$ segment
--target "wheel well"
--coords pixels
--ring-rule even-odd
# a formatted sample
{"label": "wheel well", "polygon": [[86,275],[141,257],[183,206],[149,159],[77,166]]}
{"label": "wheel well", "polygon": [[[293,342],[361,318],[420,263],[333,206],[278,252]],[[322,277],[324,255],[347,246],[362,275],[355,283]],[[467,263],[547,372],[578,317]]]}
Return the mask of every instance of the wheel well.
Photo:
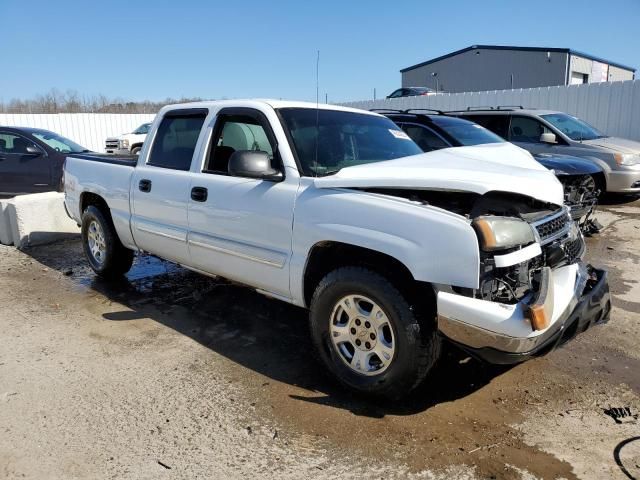
{"label": "wheel well", "polygon": [[[398,288],[412,296],[420,291],[424,294],[424,283],[416,281],[407,267],[401,262],[392,256],[367,248],[339,242],[322,242],[311,248],[304,275],[304,296],[306,306],[310,305],[311,299],[317,286],[326,275],[337,268],[348,266],[362,266],[374,271],[392,281]],[[433,295],[433,290],[428,288],[431,292]]]}
{"label": "wheel well", "polygon": [[606,177],[604,173],[604,172],[593,173],[592,175],[596,183],[596,188],[597,188],[601,191],[601,195],[604,195],[606,192]]}
{"label": "wheel well", "polygon": [[135,143],[137,144],[133,144],[130,146],[130,150],[133,150],[135,148],[139,148],[137,147],[141,148],[143,144],[144,143]]}
{"label": "wheel well", "polygon": [[81,194],[80,201],[80,212],[81,216],[88,206],[94,206],[97,208],[110,219],[111,217],[110,213],[110,209],[108,205],[104,199],[100,196],[96,194],[90,192],[86,192]]}

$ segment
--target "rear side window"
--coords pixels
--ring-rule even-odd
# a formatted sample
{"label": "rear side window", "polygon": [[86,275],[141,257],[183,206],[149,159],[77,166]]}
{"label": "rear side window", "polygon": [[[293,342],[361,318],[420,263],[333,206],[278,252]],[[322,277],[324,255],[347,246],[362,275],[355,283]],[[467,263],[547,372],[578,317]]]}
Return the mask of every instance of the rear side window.
{"label": "rear side window", "polygon": [[408,124],[404,124],[402,128],[417,145],[425,152],[427,152],[444,148],[451,146],[447,143],[438,135],[429,128],[421,126]]}
{"label": "rear side window", "polygon": [[508,139],[509,129],[509,115],[465,115],[463,118],[470,120],[484,127],[498,135],[504,139]]}
{"label": "rear side window", "polygon": [[183,112],[170,112],[163,118],[157,131],[147,165],[186,171],[189,170],[198,138],[206,116],[206,110],[194,110]]}

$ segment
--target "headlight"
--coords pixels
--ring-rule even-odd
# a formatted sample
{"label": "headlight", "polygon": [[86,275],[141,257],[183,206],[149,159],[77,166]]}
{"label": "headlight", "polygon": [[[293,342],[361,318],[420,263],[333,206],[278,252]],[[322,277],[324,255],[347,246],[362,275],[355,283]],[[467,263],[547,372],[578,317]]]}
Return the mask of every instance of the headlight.
{"label": "headlight", "polygon": [[640,163],[640,155],[634,154],[628,154],[614,153],[614,159],[618,165],[624,165],[628,166],[633,165]]}
{"label": "headlight", "polygon": [[526,222],[517,218],[490,216],[482,216],[475,219],[472,224],[477,233],[479,240],[481,249],[485,251],[493,251],[511,248],[518,246],[524,246],[535,242],[535,237],[532,227]]}
{"label": "headlight", "polygon": [[129,146],[129,141],[126,139],[118,141],[120,142],[120,148],[128,148]]}

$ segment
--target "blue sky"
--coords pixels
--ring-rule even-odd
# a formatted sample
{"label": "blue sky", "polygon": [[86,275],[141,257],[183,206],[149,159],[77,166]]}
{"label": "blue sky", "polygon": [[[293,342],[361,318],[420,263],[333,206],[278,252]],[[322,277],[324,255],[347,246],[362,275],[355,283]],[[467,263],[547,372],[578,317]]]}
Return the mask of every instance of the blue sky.
{"label": "blue sky", "polygon": [[181,96],[211,98],[263,97],[314,100],[316,51],[320,50],[320,97],[327,93],[330,102],[371,98],[375,87],[379,98],[400,86],[399,69],[474,44],[568,47],[640,69],[640,0],[525,2],[480,0],[412,1],[262,1],[247,0],[235,1],[132,1],[0,0],[0,43],[1,47],[0,99],[27,98],[56,88],[63,91],[71,89],[87,95],[99,94],[131,100],[158,99]]}

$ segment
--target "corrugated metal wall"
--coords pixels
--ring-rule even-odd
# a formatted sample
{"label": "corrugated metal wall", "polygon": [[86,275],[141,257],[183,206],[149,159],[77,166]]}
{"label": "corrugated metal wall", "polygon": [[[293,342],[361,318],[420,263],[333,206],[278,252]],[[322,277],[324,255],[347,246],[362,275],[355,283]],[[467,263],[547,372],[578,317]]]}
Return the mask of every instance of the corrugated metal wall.
{"label": "corrugated metal wall", "polygon": [[113,136],[132,131],[140,125],[153,120],[156,114],[97,114],[93,113],[53,114],[6,114],[0,113],[0,126],[8,126],[41,128],[55,132],[74,141],[79,144],[93,151],[104,152],[106,137]]}
{"label": "corrugated metal wall", "polygon": [[429,96],[344,103],[345,106],[364,109],[379,108],[401,109],[416,108],[432,108],[442,110],[462,110],[468,107],[510,105],[521,105],[525,107],[556,110],[566,112],[582,119],[609,135],[640,141],[640,80],[589,84],[482,92],[447,94],[447,93]]}

